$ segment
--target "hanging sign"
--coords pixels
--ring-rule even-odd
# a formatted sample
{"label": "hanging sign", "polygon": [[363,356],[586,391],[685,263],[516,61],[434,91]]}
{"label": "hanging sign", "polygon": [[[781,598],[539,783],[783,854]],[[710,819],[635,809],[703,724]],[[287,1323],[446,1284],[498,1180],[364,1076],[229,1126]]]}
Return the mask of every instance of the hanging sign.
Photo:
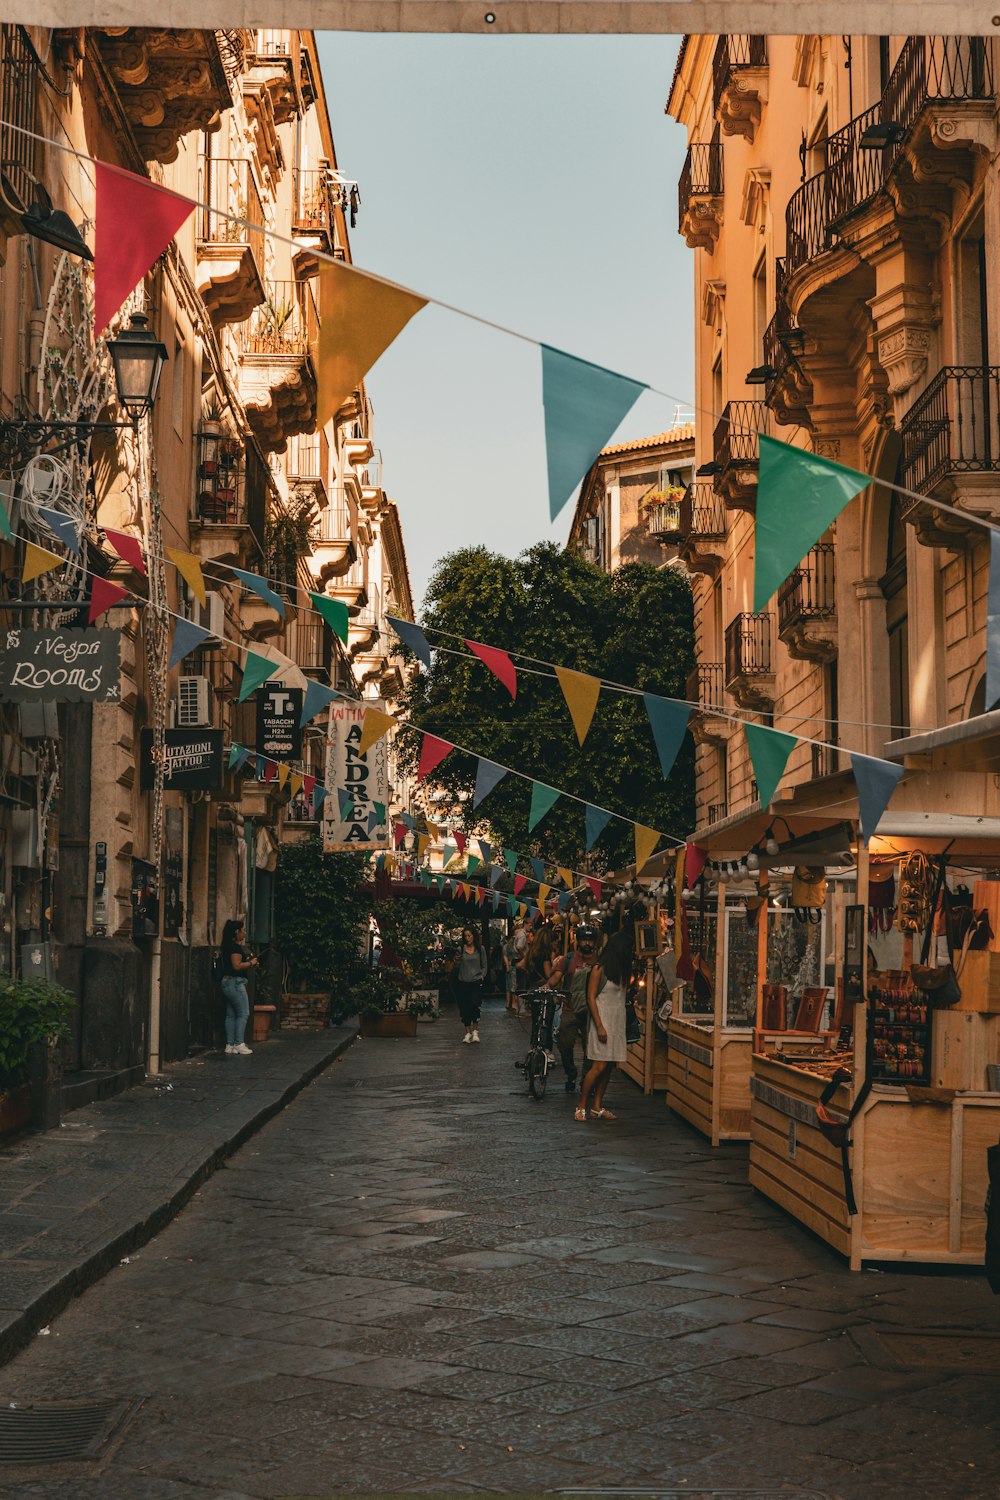
{"label": "hanging sign", "polygon": [[[365,700],[364,704],[338,700],[330,705],[325,780],[328,793],[321,812],[324,852],[362,851],[391,848],[390,820],[376,824],[374,813],[376,802],[386,809],[390,799],[388,765],[389,741],[383,736],[362,755],[359,751],[365,710],[369,708],[384,711],[381,700]],[[349,799],[335,795],[338,790],[348,791]]]}
{"label": "hanging sign", "polygon": [[[168,790],[210,790],[222,788],[223,731],[219,729],[168,729],[164,733],[164,787]],[[149,791],[154,785],[153,730],[146,728],[140,732],[140,788]]]}
{"label": "hanging sign", "polygon": [[303,694],[300,688],[286,688],[279,682],[267,682],[256,694],[256,748],[258,753],[274,760],[300,760],[302,752],[302,732],[300,723],[303,705]]}
{"label": "hanging sign", "polygon": [[110,629],[24,629],[14,626],[2,632],[3,649],[0,653],[0,700],[19,702],[48,701],[119,701],[119,631]]}

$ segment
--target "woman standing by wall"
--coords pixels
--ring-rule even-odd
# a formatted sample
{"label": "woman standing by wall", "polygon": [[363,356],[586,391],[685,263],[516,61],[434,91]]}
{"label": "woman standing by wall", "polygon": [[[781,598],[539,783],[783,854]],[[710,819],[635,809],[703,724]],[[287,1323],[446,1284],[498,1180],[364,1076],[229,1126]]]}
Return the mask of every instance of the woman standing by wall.
{"label": "woman standing by wall", "polygon": [[467,926],[463,929],[461,946],[455,973],[455,983],[460,1017],[465,1027],[464,1043],[480,1043],[478,1026],[481,1012],[483,985],[487,970],[487,962],[480,938],[473,928]]}
{"label": "woman standing by wall", "polygon": [[587,1000],[590,1017],[587,1036],[586,1053],[591,1063],[583,1082],[580,1105],[575,1112],[575,1120],[582,1122],[589,1119],[615,1120],[618,1116],[603,1107],[604,1095],[615,1065],[627,1059],[626,1027],[626,1001],[633,959],[634,923],[626,918],[625,925],[609,939],[599,961],[590,971],[587,993]]}
{"label": "woman standing by wall", "polygon": [[221,955],[223,975],[221,985],[226,1002],[226,1054],[251,1055],[252,1049],[245,1045],[244,1036],[249,1010],[246,974],[258,965],[258,961],[245,946],[245,924],[243,919],[232,919],[226,922],[223,932]]}

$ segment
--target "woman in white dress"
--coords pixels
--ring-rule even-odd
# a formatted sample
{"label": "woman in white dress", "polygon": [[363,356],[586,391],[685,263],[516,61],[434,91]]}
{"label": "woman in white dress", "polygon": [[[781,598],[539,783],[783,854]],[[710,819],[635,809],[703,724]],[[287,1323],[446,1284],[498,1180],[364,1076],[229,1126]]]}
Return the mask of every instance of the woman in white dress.
{"label": "woman in white dress", "polygon": [[583,1082],[580,1104],[575,1113],[575,1120],[581,1122],[591,1119],[613,1120],[618,1117],[603,1105],[604,1094],[616,1063],[623,1062],[627,1056],[626,1027],[626,1000],[632,965],[634,933],[633,923],[627,920],[622,929],[610,938],[598,963],[592,968],[587,990],[589,1021],[586,1052],[590,1065]]}

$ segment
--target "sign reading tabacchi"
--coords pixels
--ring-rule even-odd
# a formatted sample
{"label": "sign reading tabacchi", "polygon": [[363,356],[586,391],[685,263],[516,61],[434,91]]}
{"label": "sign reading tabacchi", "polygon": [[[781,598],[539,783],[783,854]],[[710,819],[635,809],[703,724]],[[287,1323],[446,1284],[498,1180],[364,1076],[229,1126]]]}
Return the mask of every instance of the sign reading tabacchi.
{"label": "sign reading tabacchi", "polygon": [[[387,806],[389,798],[388,743],[384,737],[362,755],[358,752],[365,709],[385,710],[381,700],[366,700],[364,705],[343,701],[331,703],[328,729],[325,777],[327,795],[321,809],[324,852],[363,851],[389,848],[389,821],[375,825],[374,802]],[[340,790],[349,793],[353,804],[346,817],[342,817]]]}
{"label": "sign reading tabacchi", "polygon": [[3,649],[0,653],[0,700],[20,702],[43,701],[119,701],[119,631],[110,629],[25,629],[11,626],[2,632]]}

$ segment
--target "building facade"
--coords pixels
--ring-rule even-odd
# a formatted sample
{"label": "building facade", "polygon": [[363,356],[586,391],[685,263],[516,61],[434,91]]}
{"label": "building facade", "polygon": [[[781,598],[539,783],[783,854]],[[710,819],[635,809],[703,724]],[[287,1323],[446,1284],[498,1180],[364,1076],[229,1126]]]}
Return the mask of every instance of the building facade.
{"label": "building facade", "polygon": [[[399,514],[381,486],[371,405],[363,386],[331,422],[316,428],[319,252],[350,261],[349,226],[360,204],[358,185],[339,171],[313,33],[307,31],[0,28],[0,413],[9,433],[26,418],[121,421],[105,336],[94,342],[92,274],[85,261],[25,231],[24,212],[47,196],[92,242],[95,211],[94,158],[139,174],[200,204],[106,332],[109,339],[138,311],[168,353],[153,412],[137,426],[98,432],[67,449],[47,440],[6,464],[14,542],[1,546],[3,622],[41,629],[87,622],[79,607],[94,573],[122,583],[141,601],[102,620],[120,631],[120,693],[116,701],[61,703],[42,716],[3,702],[4,780],[0,810],[1,966],[16,974],[30,945],[79,1000],[69,1066],[138,1071],[212,1041],[217,1021],[210,960],[226,919],[246,912],[253,943],[273,946],[273,889],[282,841],[316,825],[313,806],[300,789],[229,772],[208,789],[174,790],[154,751],[179,730],[258,750],[257,697],[237,703],[245,649],[273,658],[281,667],[270,684],[302,692],[310,677],[347,693],[393,698],[403,680],[381,621],[384,607],[413,612]],[[81,563],[20,583],[25,542],[52,548],[53,537],[36,507],[40,498],[78,518]],[[344,645],[309,605],[307,589],[347,602],[352,623]],[[179,615],[210,631],[200,649],[169,669],[169,645]],[[107,539],[107,527],[136,538],[150,562],[147,578],[122,559]],[[284,602],[284,617],[233,578],[232,565],[267,578]],[[323,776],[322,725],[306,732],[295,770]],[[198,558],[208,595],[203,605],[166,549]]]}
{"label": "building facade", "polygon": [[661,434],[605,447],[584,478],[578,498],[567,545],[608,573],[631,561],[660,566],[677,561],[683,501],[694,475],[695,425],[684,422]]}
{"label": "building facade", "polygon": [[[996,812],[1000,806],[983,733],[975,750],[965,723],[983,709],[988,535],[965,516],[995,517],[1000,506],[996,285],[1000,221],[991,165],[996,153],[997,80],[992,42],[959,37],[686,36],[666,109],[687,130],[688,150],[679,185],[679,229],[694,253],[698,473],[689,493],[681,551],[694,575],[698,667],[689,688],[696,712],[698,824],[702,831],[730,820],[738,849],[738,826],[757,804],[745,739],[714,707],[829,743],[834,748],[799,743],[778,797],[850,806],[845,750],[889,756],[928,773],[903,780],[892,807]],[[752,589],[758,434],[764,432],[906,488],[908,497],[874,483],[852,502],[761,613],[753,612]],[[962,753],[928,755],[921,737],[932,731],[964,741]]]}

